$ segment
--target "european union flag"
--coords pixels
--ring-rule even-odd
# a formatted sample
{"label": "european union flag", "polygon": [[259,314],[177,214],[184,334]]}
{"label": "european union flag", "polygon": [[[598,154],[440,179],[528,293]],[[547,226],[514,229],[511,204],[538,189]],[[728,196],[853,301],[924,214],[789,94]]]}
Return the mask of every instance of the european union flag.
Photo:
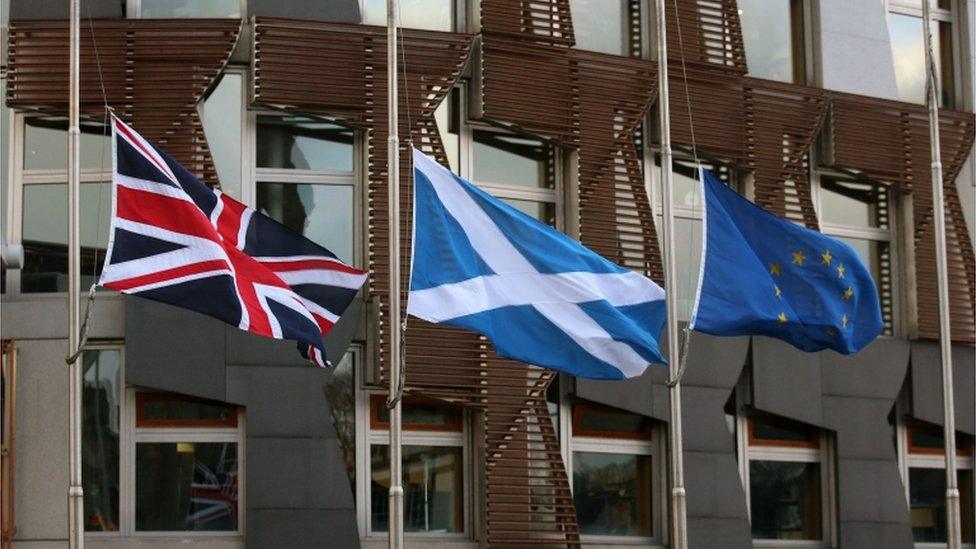
{"label": "european union flag", "polygon": [[778,338],[808,352],[830,348],[844,354],[855,353],[872,341],[884,329],[877,289],[870,273],[854,250],[845,243],[779,218],[757,206],[727,187],[707,170],[702,170],[705,205],[705,245],[698,299],[691,323],[693,329],[718,336],[762,335]]}

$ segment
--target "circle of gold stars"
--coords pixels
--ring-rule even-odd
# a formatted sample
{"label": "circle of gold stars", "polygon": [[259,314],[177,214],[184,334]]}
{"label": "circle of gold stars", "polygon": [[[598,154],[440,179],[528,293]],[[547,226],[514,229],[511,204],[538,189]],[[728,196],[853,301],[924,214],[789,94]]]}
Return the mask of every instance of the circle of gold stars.
{"label": "circle of gold stars", "polygon": [[[838,279],[846,279],[847,269],[843,263],[839,263],[834,267],[834,258],[829,249],[825,249],[820,255],[820,264],[835,270]],[[802,250],[794,250],[792,254],[792,264],[802,267],[807,258]],[[770,274],[775,277],[782,276],[783,269],[780,262],[772,262],[768,264]],[[849,285],[841,292],[841,296],[845,302],[849,302],[854,296],[854,288]],[[852,322],[848,314],[844,313],[840,318],[841,328],[845,330]],[[779,324],[785,324],[790,321],[785,312],[781,311],[776,318]],[[783,293],[778,284],[773,284],[773,291],[776,298],[781,299]],[[828,327],[826,331],[827,335],[832,337],[838,334],[834,328]]]}

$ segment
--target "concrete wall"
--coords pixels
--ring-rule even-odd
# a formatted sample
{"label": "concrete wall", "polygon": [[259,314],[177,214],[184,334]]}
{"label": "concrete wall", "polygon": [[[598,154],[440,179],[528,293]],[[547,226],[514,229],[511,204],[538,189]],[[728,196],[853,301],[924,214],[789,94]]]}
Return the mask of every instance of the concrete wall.
{"label": "concrete wall", "polygon": [[898,99],[894,74],[892,54],[888,31],[886,5],[882,0],[852,2],[848,0],[819,0],[813,2],[812,34],[814,49],[817,58],[815,64],[815,83],[827,89],[891,99]]}

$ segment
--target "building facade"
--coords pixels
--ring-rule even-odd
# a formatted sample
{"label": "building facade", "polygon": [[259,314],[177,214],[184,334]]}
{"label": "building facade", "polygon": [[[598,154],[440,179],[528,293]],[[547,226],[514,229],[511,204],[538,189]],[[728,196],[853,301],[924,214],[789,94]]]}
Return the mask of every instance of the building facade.
{"label": "building facade", "polygon": [[[106,105],[208,183],[216,185],[370,272],[370,282],[327,339],[334,369],[313,369],[294,352],[294,343],[261,339],[186,310],[96,291],[83,360],[83,459],[87,545],[97,548],[382,547],[387,527],[387,350],[386,39],[383,0],[84,0],[82,30],[82,286],[94,283],[104,257],[111,204],[111,149],[104,124]],[[690,545],[696,548],[933,548],[945,546],[943,434],[927,117],[922,103],[925,77],[920,0],[677,0],[667,3],[672,127],[674,139],[679,318],[690,316],[701,251],[701,197],[692,174],[699,161],[764,208],[852,244],[876,277],[886,324],[885,334],[858,355],[806,354],[770,338],[692,336],[682,395]],[[402,48],[399,134],[446,166],[531,216],[570,234],[601,254],[661,282],[654,3],[647,0],[401,0]],[[410,319],[406,332],[404,464],[407,542],[410,547],[668,547],[667,372],[659,366],[626,383],[582,380],[498,358],[483,337]],[[2,537],[15,548],[42,549],[67,546],[68,426],[66,348],[66,157],[67,43],[66,3],[59,0],[14,0],[2,3],[2,242],[25,247],[24,260],[2,270],[3,403]],[[976,264],[974,258],[976,4],[973,0],[932,0],[941,98],[959,479],[965,546],[974,548],[974,437],[976,430]],[[404,153],[402,212],[410,219],[410,169]]]}

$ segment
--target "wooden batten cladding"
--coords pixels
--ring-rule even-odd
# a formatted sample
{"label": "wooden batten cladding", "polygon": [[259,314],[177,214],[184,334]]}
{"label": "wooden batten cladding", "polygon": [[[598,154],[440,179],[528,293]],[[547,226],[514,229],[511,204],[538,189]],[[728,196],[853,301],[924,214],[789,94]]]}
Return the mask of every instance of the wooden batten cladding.
{"label": "wooden batten cladding", "polygon": [[[832,92],[827,161],[839,168],[855,171],[870,179],[888,184],[912,194],[914,203],[914,233],[918,338],[939,338],[939,322],[936,274],[928,118],[925,106]],[[976,342],[976,261],[955,182],[973,145],[976,119],[972,113],[940,110],[940,130],[945,200],[951,333],[954,341]]]}
{"label": "wooden batten cladding", "polygon": [[[81,114],[95,121],[103,120],[106,101],[117,115],[207,183],[218,184],[217,176],[197,109],[197,103],[225,65],[240,33],[241,20],[197,19],[192,25],[176,20],[93,19],[83,22],[81,36]],[[9,32],[7,102],[9,107],[62,116],[66,115],[69,82],[68,63],[69,30],[65,20],[21,20],[11,22]]]}

